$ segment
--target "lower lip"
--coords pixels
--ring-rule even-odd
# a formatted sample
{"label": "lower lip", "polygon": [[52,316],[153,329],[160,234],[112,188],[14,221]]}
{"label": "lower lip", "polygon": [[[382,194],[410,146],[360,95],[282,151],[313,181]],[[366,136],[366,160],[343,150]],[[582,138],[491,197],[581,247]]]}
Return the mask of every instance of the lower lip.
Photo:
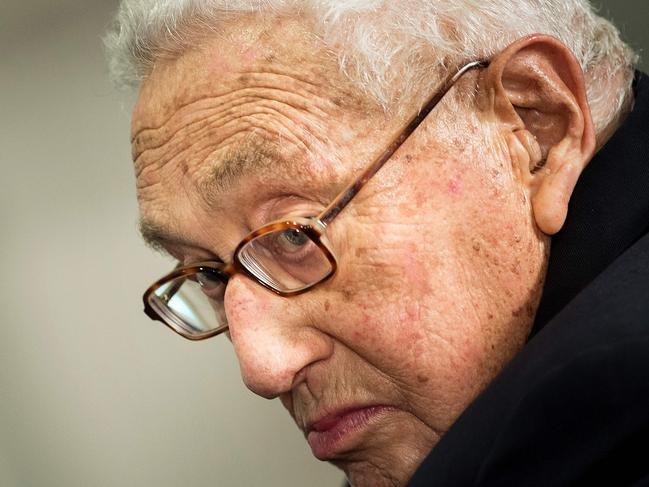
{"label": "lower lip", "polygon": [[315,457],[321,460],[327,460],[333,457],[337,453],[347,448],[351,447],[355,437],[359,434],[375,419],[383,413],[387,412],[390,408],[383,406],[373,406],[365,408],[348,411],[336,419],[332,426],[323,431],[317,431],[313,430],[308,433],[307,440]]}

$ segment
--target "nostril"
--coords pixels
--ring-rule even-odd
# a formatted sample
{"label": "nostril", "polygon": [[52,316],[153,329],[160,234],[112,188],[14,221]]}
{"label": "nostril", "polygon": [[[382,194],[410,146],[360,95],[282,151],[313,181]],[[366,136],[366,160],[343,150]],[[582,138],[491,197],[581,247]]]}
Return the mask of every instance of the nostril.
{"label": "nostril", "polygon": [[259,396],[266,399],[270,400],[275,398],[280,394],[275,394],[271,389],[263,387],[259,384],[258,384],[253,381],[248,381],[244,375],[242,375],[243,381],[245,385],[250,391]]}
{"label": "nostril", "polygon": [[242,371],[242,380],[248,389],[255,394],[266,399],[273,399],[291,390],[291,386],[292,380],[288,379],[288,380],[276,374],[265,374],[257,368],[249,374]]}
{"label": "nostril", "polygon": [[256,336],[249,341],[239,342],[235,347],[239,361],[243,383],[254,393],[268,399],[274,398],[291,390],[293,386],[295,378],[308,362],[302,352],[296,347],[287,342],[267,334],[263,337]]}

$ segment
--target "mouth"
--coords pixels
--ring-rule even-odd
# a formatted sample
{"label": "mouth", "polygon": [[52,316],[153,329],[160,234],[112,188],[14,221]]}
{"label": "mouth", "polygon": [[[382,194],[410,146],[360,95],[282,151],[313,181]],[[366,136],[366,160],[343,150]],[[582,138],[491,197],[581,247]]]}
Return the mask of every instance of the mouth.
{"label": "mouth", "polygon": [[360,439],[362,435],[371,425],[379,420],[382,416],[394,408],[379,405],[344,409],[331,413],[314,422],[307,424],[305,430],[307,434],[307,440],[315,457],[321,460],[329,460],[339,453],[354,446]]}

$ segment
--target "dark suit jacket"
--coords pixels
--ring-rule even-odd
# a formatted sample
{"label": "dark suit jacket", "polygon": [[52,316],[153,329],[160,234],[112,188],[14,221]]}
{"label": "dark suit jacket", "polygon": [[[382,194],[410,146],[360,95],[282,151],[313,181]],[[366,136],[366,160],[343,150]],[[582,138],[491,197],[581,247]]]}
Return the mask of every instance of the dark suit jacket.
{"label": "dark suit jacket", "polygon": [[553,238],[547,279],[532,338],[517,357],[466,410],[421,465],[408,485],[449,487],[462,486],[649,486],[649,78],[638,72],[635,82],[636,102],[633,111],[613,137],[588,165],[575,190],[565,228]]}

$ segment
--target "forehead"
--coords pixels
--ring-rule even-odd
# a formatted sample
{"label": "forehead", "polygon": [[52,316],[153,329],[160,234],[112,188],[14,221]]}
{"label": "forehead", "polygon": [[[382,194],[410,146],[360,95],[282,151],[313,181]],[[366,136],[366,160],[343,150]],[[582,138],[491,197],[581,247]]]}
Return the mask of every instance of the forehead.
{"label": "forehead", "polygon": [[306,90],[309,86],[321,96],[327,96],[336,104],[356,108],[368,108],[369,103],[339,73],[333,58],[309,30],[305,20],[298,18],[270,17],[257,14],[241,16],[235,20],[231,20],[216,33],[209,36],[198,36],[198,47],[187,51],[177,58],[159,59],[141,86],[132,119],[132,138],[148,128],[161,126],[180,108],[200,98],[239,89],[248,86],[258,86],[262,74],[283,76],[287,85],[303,83]]}
{"label": "forehead", "polygon": [[[353,153],[336,152],[332,147],[341,146],[368,130],[370,120],[375,131],[380,109],[358,94],[339,72],[336,62],[309,33],[308,27],[300,19],[267,19],[256,16],[240,18],[176,59],[160,59],[141,87],[132,120],[132,144],[141,214],[145,220],[184,233],[192,231],[178,224],[206,200],[202,196],[218,186],[210,183],[231,179],[257,181],[241,171],[253,168],[273,177],[263,180],[266,187],[282,179],[305,188],[309,195],[320,181],[336,179],[341,166],[335,161],[362,162],[366,159],[362,149],[356,145]],[[232,184],[218,202],[208,209],[241,211],[241,207],[234,207],[237,195]],[[207,181],[212,185],[205,191]]]}

